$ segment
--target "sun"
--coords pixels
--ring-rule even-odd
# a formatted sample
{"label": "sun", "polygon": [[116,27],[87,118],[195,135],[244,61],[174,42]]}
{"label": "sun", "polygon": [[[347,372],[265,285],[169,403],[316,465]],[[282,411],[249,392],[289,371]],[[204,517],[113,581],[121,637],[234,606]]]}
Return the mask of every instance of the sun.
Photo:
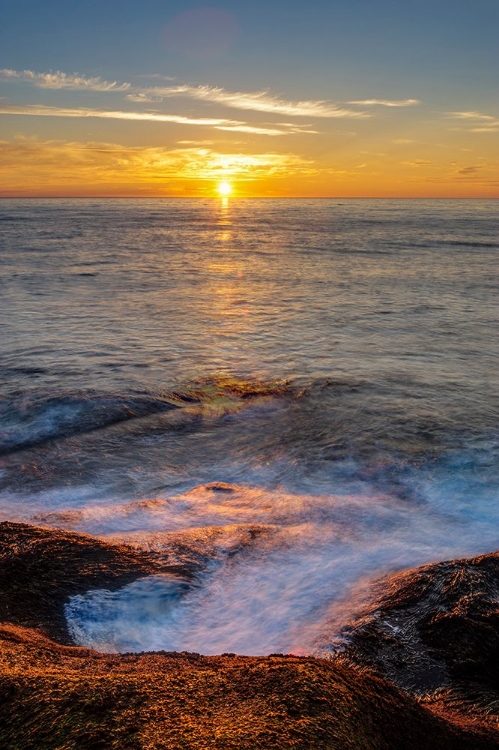
{"label": "sun", "polygon": [[225,181],[223,181],[218,184],[217,188],[218,192],[221,196],[226,197],[230,195],[232,191],[232,187],[230,183]]}

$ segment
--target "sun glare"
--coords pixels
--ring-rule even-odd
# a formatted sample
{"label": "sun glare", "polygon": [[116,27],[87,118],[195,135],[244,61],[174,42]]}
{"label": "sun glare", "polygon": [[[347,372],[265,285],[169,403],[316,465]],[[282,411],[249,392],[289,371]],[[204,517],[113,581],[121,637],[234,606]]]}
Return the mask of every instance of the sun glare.
{"label": "sun glare", "polygon": [[218,185],[218,192],[221,196],[226,197],[230,195],[232,191],[232,187],[230,183],[223,181],[225,182],[220,182]]}

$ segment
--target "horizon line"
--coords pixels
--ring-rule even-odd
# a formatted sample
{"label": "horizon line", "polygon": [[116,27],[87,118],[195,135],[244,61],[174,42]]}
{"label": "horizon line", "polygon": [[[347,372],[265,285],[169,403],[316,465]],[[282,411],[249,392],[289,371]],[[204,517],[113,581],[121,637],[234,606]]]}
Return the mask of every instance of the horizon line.
{"label": "horizon line", "polygon": [[153,195],[149,196],[139,195],[93,195],[0,195],[0,200],[78,200],[202,200],[225,201],[254,200],[499,200],[499,195],[495,196],[374,196],[260,196],[219,196],[213,195],[180,196],[176,195],[168,196]]}

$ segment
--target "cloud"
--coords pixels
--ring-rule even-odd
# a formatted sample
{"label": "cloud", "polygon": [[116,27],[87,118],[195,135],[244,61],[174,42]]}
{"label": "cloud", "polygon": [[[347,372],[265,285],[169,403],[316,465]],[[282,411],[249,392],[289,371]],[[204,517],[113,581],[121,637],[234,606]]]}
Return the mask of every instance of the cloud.
{"label": "cloud", "polygon": [[209,126],[222,130],[232,130],[262,135],[284,135],[291,131],[246,125],[244,122],[219,118],[197,118],[180,115],[149,112],[115,111],[84,108],[64,108],[42,105],[10,105],[0,105],[0,115],[44,116],[76,118],[94,118],[154,122],[168,122],[186,125],[203,126]]}
{"label": "cloud", "polygon": [[205,160],[206,179],[218,179],[222,177],[230,177],[234,179],[254,179],[271,176],[276,177],[286,177],[295,173],[307,173],[311,170],[312,161],[293,154],[274,153],[254,154],[219,154],[207,149],[201,154]]}
{"label": "cloud", "polygon": [[467,132],[476,133],[495,133],[499,132],[499,118],[495,116],[474,111],[457,111],[445,113],[447,118],[462,120],[473,126],[473,127],[466,128]]}
{"label": "cloud", "polygon": [[420,159],[416,159],[412,161],[404,161],[400,163],[402,164],[413,167],[418,167],[435,166],[435,162]]}
{"label": "cloud", "polygon": [[492,162],[488,162],[484,160],[481,164],[466,166],[460,168],[454,171],[452,175],[453,179],[457,181],[467,182],[469,184],[476,184],[493,186],[499,184],[498,180],[497,165]]}
{"label": "cloud", "polygon": [[415,106],[421,104],[421,101],[416,99],[396,100],[368,99],[364,100],[358,100],[348,102],[353,105],[368,106],[373,106],[396,107],[402,107]]}
{"label": "cloud", "polygon": [[470,120],[468,119],[477,120],[493,121],[497,119],[494,116],[473,111],[457,111],[455,112],[448,112],[447,116],[452,118]]}
{"label": "cloud", "polygon": [[29,70],[18,71],[10,69],[0,69],[0,79],[6,81],[18,80],[29,83],[39,88],[50,89],[64,89],[94,91],[103,91],[101,92],[113,91],[118,92],[130,89],[130,83],[119,83],[115,81],[110,82],[103,79],[99,76],[95,77],[89,77],[78,74],[67,74],[59,71],[44,73],[39,73]]}
{"label": "cloud", "polygon": [[457,170],[457,174],[464,175],[471,175],[475,174],[479,171],[480,167],[476,166],[467,166]]}
{"label": "cloud", "polygon": [[230,125],[220,125],[215,128],[219,130],[258,134],[273,136],[292,134],[316,134],[319,132],[308,127],[303,127],[288,123],[276,123],[273,127],[263,126],[254,126],[246,124]]}
{"label": "cloud", "polygon": [[166,81],[172,81],[176,80],[176,76],[169,76],[157,73],[153,73],[151,74],[137,74],[133,77],[135,78],[154,79]]}
{"label": "cloud", "polygon": [[254,134],[258,134],[272,136],[279,136],[291,132],[289,131],[285,131],[275,128],[269,128],[241,124],[237,125],[221,125],[215,126],[217,130],[230,131]]}
{"label": "cloud", "polygon": [[314,165],[311,161],[294,154],[269,152],[257,154],[237,153],[219,153],[208,147],[194,147],[167,149],[154,147],[127,147],[117,144],[92,142],[88,143],[53,141],[40,142],[35,139],[20,138],[14,141],[0,141],[0,194],[18,191],[26,192],[26,184],[35,192],[47,193],[61,187],[81,194],[90,188],[103,190],[115,186],[122,192],[177,192],[185,189],[185,182],[196,185],[228,178],[243,182],[270,177],[283,178],[295,174],[308,174]]}
{"label": "cloud", "polygon": [[268,91],[252,92],[230,92],[222,88],[203,85],[199,86],[179,85],[168,87],[156,87],[145,91],[145,93],[166,98],[183,96],[208,102],[221,104],[232,108],[279,114],[289,116],[297,116],[329,118],[363,118],[370,116],[366,113],[341,107],[323,100],[287,101],[271,95]]}
{"label": "cloud", "polygon": [[[120,83],[116,81],[108,81],[98,76],[91,77],[75,73],[70,75],[60,71],[44,73],[26,70],[1,69],[0,80],[18,80],[45,89],[64,89],[109,92],[121,92],[128,91],[127,99],[136,103],[157,103],[167,98],[184,97],[237,109],[296,117],[331,118],[346,118],[361,119],[371,117],[369,113],[336,104],[326,100],[306,100],[290,101],[271,94],[268,90],[248,92],[232,92],[218,86],[181,84],[169,86],[157,86],[145,88],[133,86],[129,83]],[[405,107],[420,104],[419,100],[413,99],[399,100],[368,99],[349,102],[350,105],[397,107]],[[168,81],[174,80],[167,76],[153,74],[143,77]]]}
{"label": "cloud", "polygon": [[488,127],[476,127],[471,129],[470,128],[468,132],[479,133],[495,133],[499,132],[499,120],[497,123],[492,125]]}
{"label": "cloud", "polygon": [[320,132],[314,129],[313,129],[311,125],[307,125],[285,122],[278,122],[274,124],[276,125],[285,128],[294,133],[300,133],[317,134]]}
{"label": "cloud", "polygon": [[127,100],[138,103],[158,103],[164,100],[160,97],[155,97],[147,94],[141,93],[135,94],[127,94],[126,97]]}

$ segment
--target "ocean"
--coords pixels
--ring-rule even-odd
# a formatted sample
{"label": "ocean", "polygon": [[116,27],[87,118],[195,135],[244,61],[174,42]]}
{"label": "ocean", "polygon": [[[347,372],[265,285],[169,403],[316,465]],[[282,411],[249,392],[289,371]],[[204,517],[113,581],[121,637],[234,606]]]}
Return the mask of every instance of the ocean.
{"label": "ocean", "polygon": [[192,567],[193,579],[154,575],[115,591],[96,590],[70,599],[66,605],[67,625],[76,642],[104,651],[186,650],[207,654],[327,654],[341,647],[344,626],[387,574],[426,563],[489,552],[499,548],[499,298],[497,201],[457,200],[142,199],[14,200],[0,200],[0,519],[76,531],[149,549]]}

